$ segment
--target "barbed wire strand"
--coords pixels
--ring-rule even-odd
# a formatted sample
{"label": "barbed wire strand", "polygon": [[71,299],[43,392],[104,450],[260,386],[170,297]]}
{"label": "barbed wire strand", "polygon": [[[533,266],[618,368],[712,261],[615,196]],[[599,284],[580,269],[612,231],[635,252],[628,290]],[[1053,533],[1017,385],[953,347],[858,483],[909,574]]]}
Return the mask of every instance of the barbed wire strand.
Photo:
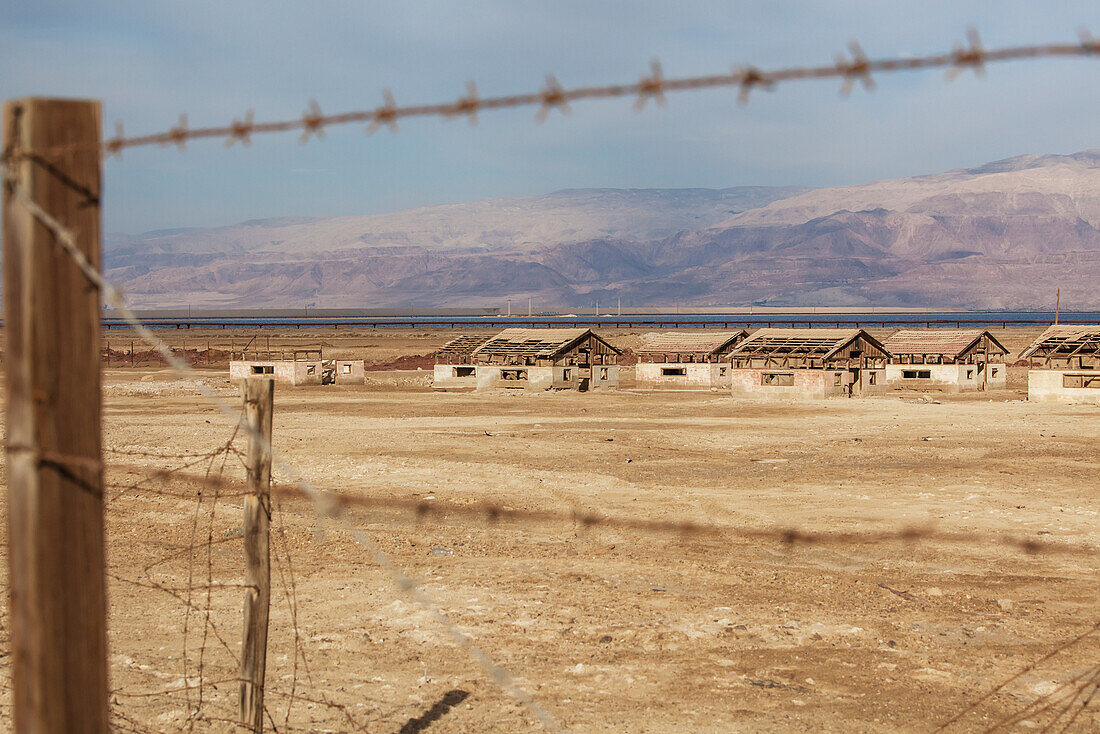
{"label": "barbed wire strand", "polygon": [[[995,533],[941,530],[925,525],[869,531],[821,531],[790,527],[762,527],[678,520],[662,520],[633,516],[615,516],[578,508],[566,511],[519,509],[489,501],[482,501],[466,504],[443,500],[369,496],[347,493],[352,487],[337,488],[327,487],[318,489],[340,508],[382,509],[408,512],[418,521],[452,516],[477,519],[491,525],[503,521],[538,523],[576,523],[585,528],[606,528],[685,537],[706,537],[725,540],[733,538],[762,541],[772,541],[788,545],[879,544],[894,542],[934,541],[958,544],[991,542],[1030,554],[1059,554],[1089,556],[1100,556],[1100,547],[1085,543],[1043,541],[1021,536]],[[275,483],[270,490],[273,498],[293,500],[311,500],[310,496],[293,484]],[[180,471],[154,470],[149,475],[154,478],[161,475],[187,482],[206,481],[204,477]],[[242,480],[215,478],[208,481],[221,483],[222,488],[244,489]]]}
{"label": "barbed wire strand", "polygon": [[[1092,686],[1092,681],[1100,670],[1100,666],[1093,666],[1067,680],[1052,690],[1040,696],[1034,701],[1017,712],[1006,717],[983,730],[982,734],[991,734],[999,730],[1008,730],[1027,719],[1037,719],[1053,709],[1059,713],[1053,721],[1057,721],[1065,712],[1062,707],[1070,708],[1083,692]],[[1046,726],[1043,731],[1048,731]]]}
{"label": "barbed wire strand", "polygon": [[951,718],[943,722],[934,730],[934,734],[945,730],[975,710],[982,704],[1007,686],[1067,649],[1079,643],[1100,629],[1100,622],[1096,622],[1081,633],[1067,640],[1036,660],[1030,663],[1005,680],[995,686]]}
{"label": "barbed wire strand", "polygon": [[725,73],[675,78],[666,78],[659,60],[652,61],[650,71],[632,83],[565,88],[550,74],[540,91],[481,98],[474,82],[467,82],[467,93],[452,102],[398,106],[390,89],[383,90],[383,104],[371,109],[325,115],[316,100],[312,100],[300,118],[256,123],[252,109],[227,125],[191,128],[184,112],[176,125],[165,131],[132,137],[125,136],[122,123],[116,123],[115,137],[98,143],[65,145],[32,150],[14,149],[5,153],[9,159],[58,156],[80,150],[98,150],[102,156],[120,156],[124,149],[155,145],[174,145],[183,150],[189,140],[224,138],[228,147],[238,142],[249,146],[253,135],[300,131],[303,144],[313,137],[323,139],[327,127],[350,124],[367,124],[366,131],[370,134],[384,126],[395,132],[400,119],[435,116],[446,118],[466,117],[475,124],[481,111],[537,106],[536,120],[543,121],[554,109],[568,114],[572,102],[635,96],[634,110],[643,110],[651,98],[659,106],[667,105],[666,93],[730,87],[738,89],[738,103],[746,103],[753,88],[772,90],[780,83],[811,80],[842,79],[840,94],[847,96],[857,82],[870,91],[876,87],[872,74],[945,68],[949,81],[969,69],[982,76],[988,63],[1058,57],[1086,57],[1100,54],[1100,40],[1081,29],[1078,43],[1058,43],[985,49],[976,30],[970,28],[965,44],[956,44],[950,52],[870,60],[856,41],[849,42],[849,56],[838,55],[832,65],[800,66],[764,70],[752,65],[740,65]]}
{"label": "barbed wire strand", "polygon": [[[1058,725],[1062,717],[1070,714],[1084,695],[1083,701],[1076,712],[1072,714],[1062,726],[1059,732],[1063,732],[1067,730],[1081,713],[1088,708],[1092,698],[1100,684],[1100,664],[1092,668],[1092,674],[1083,685],[1077,688],[1076,692],[1069,701],[1060,705],[1056,715],[1038,734],[1048,734]],[[1092,690],[1086,696],[1085,693],[1091,688]]]}
{"label": "barbed wire strand", "polygon": [[[203,506],[207,489],[215,489],[215,500],[243,496],[246,492],[235,493],[224,491],[231,483],[224,481],[225,459],[239,457],[242,453],[234,444],[240,429],[235,425],[230,438],[214,451],[168,453],[161,451],[154,452],[141,449],[104,449],[110,454],[128,457],[140,457],[159,461],[164,458],[191,459],[202,457],[208,464],[205,475],[181,475],[181,470],[195,462],[164,469],[158,468],[143,479],[125,486],[118,496],[128,496],[136,485],[149,494],[195,500],[197,504],[191,523],[191,540],[181,546],[169,546],[168,554],[145,563],[137,580],[112,572],[108,574],[113,580],[163,593],[178,601],[185,610],[181,659],[184,664],[183,685],[138,692],[116,689],[110,693],[114,697],[141,699],[182,695],[188,716],[188,731],[200,720],[208,720],[210,713],[203,708],[202,693],[207,686],[217,689],[223,683],[240,681],[240,677],[208,679],[202,664],[207,646],[204,638],[199,647],[199,672],[193,677],[186,668],[193,655],[187,644],[189,618],[192,613],[202,619],[237,668],[240,661],[209,612],[213,608],[212,593],[227,590],[236,591],[252,587],[241,583],[214,582],[208,569],[206,585],[196,584],[192,578],[194,553],[205,548],[208,554],[214,545],[239,539],[239,535],[216,538],[208,531],[204,542],[197,539],[200,511],[206,510],[212,521],[217,509],[215,505],[208,509]],[[288,702],[282,724],[277,723],[269,707],[265,705],[265,711],[274,731],[310,731],[291,726],[290,719],[294,702],[299,700],[334,711],[348,723],[352,730],[361,731],[365,729],[346,706],[332,701],[323,690],[309,697],[297,694],[298,658],[306,660],[296,612],[296,600],[293,592],[295,581],[288,548],[286,549],[288,569],[284,572],[279,555],[279,542],[273,545],[274,561],[288,601],[291,605],[291,622],[296,656],[288,694],[270,684],[264,688],[267,692],[284,698]],[[182,556],[188,556],[187,576],[183,584],[174,586],[151,579],[142,580],[152,569]],[[194,488],[187,493],[143,486],[152,479],[185,484]],[[127,474],[142,474],[146,467],[133,465],[106,465],[107,470],[120,470]],[[204,591],[209,595],[202,606],[192,601],[192,593]],[[219,458],[223,460],[216,477],[209,473]],[[199,703],[192,705],[191,698],[193,691],[200,695]],[[273,523],[273,530],[283,533],[282,523]],[[190,680],[198,680],[193,684],[186,684]]]}
{"label": "barbed wire strand", "polygon": [[339,523],[344,531],[365,549],[376,564],[386,571],[400,592],[429,614],[448,636],[478,664],[502,690],[522,705],[549,730],[558,731],[555,719],[523,689],[509,672],[492,660],[469,636],[450,621],[446,614],[424,591],[420,583],[400,568],[374,541],[368,534],[348,521],[333,498],[318,490],[288,462],[280,458],[266,438],[249,424],[240,410],[232,407],[207,385],[186,361],[174,354],[168,346],[137,318],[124,301],[119,290],[96,269],[77,245],[73,234],[32,199],[15,178],[10,176],[8,167],[4,166],[0,170],[9,186],[12,199],[22,206],[53,235],[54,240],[102,296],[134,330],[139,337],[162,355],[170,367],[195,386],[202,395],[250,436],[272,460],[273,467],[288,477],[313,502],[316,513]]}

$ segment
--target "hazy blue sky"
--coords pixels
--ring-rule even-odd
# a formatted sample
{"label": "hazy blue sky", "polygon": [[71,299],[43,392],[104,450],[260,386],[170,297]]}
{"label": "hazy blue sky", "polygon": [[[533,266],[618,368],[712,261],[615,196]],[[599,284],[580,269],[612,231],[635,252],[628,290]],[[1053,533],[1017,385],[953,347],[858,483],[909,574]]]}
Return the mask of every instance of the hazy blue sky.
{"label": "hazy blue sky", "polygon": [[[129,135],[166,129],[186,110],[193,126],[226,123],[252,107],[258,120],[297,117],[312,97],[328,112],[375,107],[388,86],[402,104],[454,100],[473,78],[484,95],[536,90],[550,71],[566,86],[636,80],[658,56],[669,76],[721,72],[744,62],[766,67],[828,62],[856,38],[871,57],[948,50],[973,24],[988,46],[1074,40],[1082,26],[1100,36],[1100,2],[849,1],[811,2],[760,1],[630,2],[483,0],[476,2],[262,2],[250,0],[0,1],[0,93],[6,98],[30,94],[96,97],[104,100],[106,133],[121,119]],[[632,113],[629,100],[582,103],[538,126],[530,109],[484,114],[479,124],[431,119],[404,121],[396,136],[384,130],[368,137],[356,126],[330,129],[327,140],[300,146],[293,134],[256,137],[251,148],[226,148],[219,142],[194,142],[183,155],[172,149],[134,150],[106,164],[106,226],[110,232],[218,224],[271,216],[357,214],[503,195],[526,195],[570,187],[721,187],[755,184],[834,185],[938,171],[1025,153],[1071,152],[1100,146],[1100,58],[993,65],[983,81],[969,74],[948,85],[939,71],[883,76],[875,93],[856,92],[844,101],[832,82],[792,83],[738,107],[733,92],[709,91],[673,95],[667,108]]]}

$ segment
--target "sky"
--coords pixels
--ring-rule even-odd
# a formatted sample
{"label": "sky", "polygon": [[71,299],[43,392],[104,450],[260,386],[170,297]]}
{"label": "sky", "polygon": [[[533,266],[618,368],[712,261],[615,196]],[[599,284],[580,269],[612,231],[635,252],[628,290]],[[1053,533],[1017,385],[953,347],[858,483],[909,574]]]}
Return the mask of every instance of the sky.
{"label": "sky", "polygon": [[[252,108],[257,120],[298,118],[314,98],[326,113],[375,108],[388,87],[401,105],[455,100],[474,79],[482,95],[538,91],[549,72],[567,86],[634,82],[659,58],[668,77],[726,72],[733,66],[775,67],[829,63],[855,39],[871,58],[948,51],[973,25],[987,46],[1076,41],[1082,27],[1100,37],[1100,4],[1094,0],[1065,2],[861,1],[711,0],[667,2],[480,0],[476,3],[237,0],[96,0],[0,0],[0,98],[30,95],[96,98],[103,102],[105,136],[122,120],[127,135],[166,130],[186,111],[191,126],[226,124]],[[267,217],[355,215],[501,196],[523,196],[579,187],[659,188],[758,185],[833,186],[937,172],[1027,153],[1068,153],[1098,147],[1100,57],[997,63],[980,79],[970,72],[947,84],[940,70],[879,76],[876,90],[841,98],[835,81],[790,83],[738,106],[734,89],[672,94],[668,106],[633,111],[630,99],[575,103],[571,112],[536,124],[532,108],[482,113],[478,124],[435,118],[404,120],[396,134],[383,130],[368,136],[361,125],[330,128],[325,140],[300,144],[295,133],[255,137],[251,146],[226,148],[221,141],[193,141],[182,154],[174,148],[135,149],[105,163],[104,227],[109,233],[220,225]]]}

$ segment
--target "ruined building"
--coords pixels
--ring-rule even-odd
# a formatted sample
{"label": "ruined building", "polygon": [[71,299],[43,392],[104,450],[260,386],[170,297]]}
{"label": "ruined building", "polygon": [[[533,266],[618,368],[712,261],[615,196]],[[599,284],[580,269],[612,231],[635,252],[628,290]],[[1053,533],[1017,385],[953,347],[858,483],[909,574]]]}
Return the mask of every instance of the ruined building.
{"label": "ruined building", "polygon": [[649,334],[637,353],[639,358],[635,371],[637,386],[645,388],[700,389],[730,386],[730,367],[728,355],[748,334],[746,330],[694,333],[681,331]]}
{"label": "ruined building", "polygon": [[556,328],[544,329],[510,328],[475,343],[480,337],[460,338],[448,343],[440,352],[435,374],[443,380],[432,385],[438,388],[469,387],[471,378],[476,389],[513,388],[532,390],[575,389],[580,391],[618,386],[618,350],[587,328],[566,329]]}
{"label": "ruined building", "polygon": [[861,329],[804,328],[763,328],[755,332],[737,346],[730,354],[731,365],[730,374],[732,394],[778,398],[822,398],[836,396],[857,396],[882,391],[884,386],[884,371],[890,355],[884,345]]}
{"label": "ruined building", "polygon": [[1020,356],[1029,363],[1028,382],[1028,401],[1086,402],[1100,404],[1100,325],[1073,326],[1069,325],[1053,325],[1042,333]]}
{"label": "ruined building", "polygon": [[917,389],[934,388],[949,392],[977,391],[1007,387],[1006,348],[987,331],[979,329],[900,330],[882,342],[892,356],[884,371],[887,384]]}
{"label": "ruined building", "polygon": [[365,365],[364,360],[324,359],[321,348],[311,349],[246,351],[233,353],[229,366],[229,376],[232,383],[237,384],[248,376],[269,376],[278,384],[295,386],[331,384],[365,384]]}

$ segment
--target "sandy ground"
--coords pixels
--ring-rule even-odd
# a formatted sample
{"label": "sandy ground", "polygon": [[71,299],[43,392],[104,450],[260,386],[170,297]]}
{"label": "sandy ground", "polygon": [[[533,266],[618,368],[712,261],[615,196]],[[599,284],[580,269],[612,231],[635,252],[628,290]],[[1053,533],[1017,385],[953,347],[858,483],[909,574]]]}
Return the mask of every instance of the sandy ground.
{"label": "sandy ground", "polygon": [[[1100,408],[1024,402],[1016,369],[1011,390],[974,396],[894,394],[879,398],[798,404],[741,401],[716,392],[640,393],[628,389],[600,394],[431,393],[424,373],[375,373],[366,387],[276,388],[276,450],[317,486],[351,496],[384,497],[562,512],[561,520],[490,522],[381,509],[352,511],[349,518],[399,567],[564,729],[580,731],[931,731],[977,702],[949,731],[982,731],[1021,712],[1017,730],[1090,731],[1100,727],[1100,692],[1081,714],[1090,689],[1073,696],[1100,665],[1100,633],[1084,638],[982,700],[984,695],[1099,621],[1100,555],[1024,553],[998,542],[1004,535],[1100,546]],[[203,484],[196,476],[243,477],[240,459],[152,456],[211,452],[229,440],[232,422],[163,369],[111,369],[105,377],[112,708],[120,730],[226,730],[235,711],[242,591],[241,504],[236,485]],[[509,698],[430,616],[404,598],[368,550],[302,500],[283,499],[273,514],[274,591],[267,700],[271,721],[279,731],[535,731],[542,728],[527,709]],[[976,534],[967,542],[928,541],[787,546],[782,542],[582,526],[569,517],[577,509],[614,517],[689,521],[734,527],[859,531],[924,526]],[[376,361],[433,350],[450,334],[405,332],[364,336],[304,335]],[[236,406],[240,400],[220,370],[205,379]],[[153,470],[187,466],[188,479],[155,477]]]}

